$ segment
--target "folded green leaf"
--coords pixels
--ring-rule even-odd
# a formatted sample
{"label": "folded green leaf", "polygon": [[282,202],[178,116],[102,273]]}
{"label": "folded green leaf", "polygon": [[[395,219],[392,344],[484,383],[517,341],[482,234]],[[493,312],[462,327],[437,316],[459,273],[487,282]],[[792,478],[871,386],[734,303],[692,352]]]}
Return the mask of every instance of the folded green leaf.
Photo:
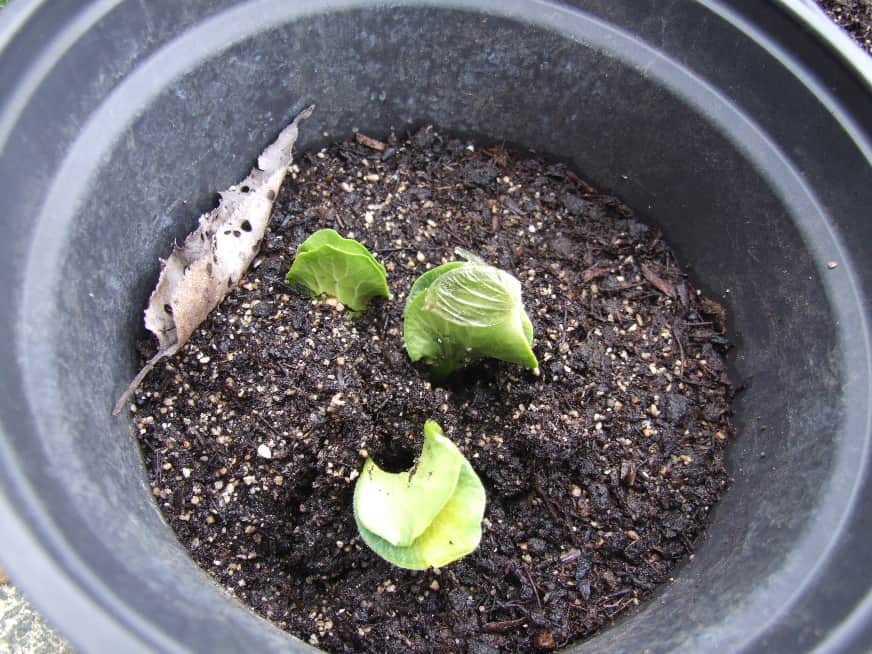
{"label": "folded green leaf", "polygon": [[520,282],[508,273],[479,261],[458,262],[454,261],[442,265],[421,275],[410,290],[404,314],[404,338],[407,351],[413,361],[422,360],[432,366],[434,378],[443,378],[477,358],[490,357],[533,368],[538,368],[538,362],[532,350],[533,328],[522,304]]}
{"label": "folded green leaf", "polygon": [[287,283],[306,286],[315,297],[324,294],[334,297],[353,311],[363,311],[374,297],[390,297],[384,268],[362,244],[354,240],[344,238],[332,229],[323,229],[316,232],[298,247],[294,262],[286,277]]}
{"label": "folded green leaf", "polygon": [[413,301],[416,296],[425,291],[431,286],[434,281],[444,273],[466,264],[464,261],[453,261],[441,265],[426,272],[419,276],[411,288],[407,300],[407,305]]}
{"label": "folded green leaf", "polygon": [[380,556],[396,566],[413,569],[444,566],[475,550],[480,542],[485,503],[484,489],[477,475],[457,447],[445,436],[437,423],[428,420],[424,427],[424,446],[416,467],[410,472],[387,473],[368,458],[356,484],[354,496],[354,513],[359,532],[364,542]]}

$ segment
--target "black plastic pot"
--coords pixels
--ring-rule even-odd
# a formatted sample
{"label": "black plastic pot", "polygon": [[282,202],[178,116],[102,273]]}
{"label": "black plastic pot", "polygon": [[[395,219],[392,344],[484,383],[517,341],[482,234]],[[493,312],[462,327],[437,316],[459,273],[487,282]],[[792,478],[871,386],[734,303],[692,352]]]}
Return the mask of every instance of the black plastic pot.
{"label": "black plastic pot", "polygon": [[437,0],[382,3],[364,0],[14,1],[0,19],[0,307],[0,555],[14,580],[77,646],[88,652],[274,652],[306,649],[225,596],[186,555],[152,502],[129,420],[110,418],[111,406],[134,371],[142,309],[168,243],[187,232],[220,190],[243,176],[260,150],[297,111],[313,100],[319,107],[302,132],[303,149],[350,134],[355,127],[375,135],[423,122],[556,154],[661,226],[700,284],[728,306],[738,347],[733,376],[748,385],[736,403],[739,436],[730,459],[734,480],[693,560],[646,607],[580,646],[586,652],[861,651],[872,644],[872,485],[870,481],[870,294],[872,279],[872,67],[864,55],[806,5],[793,0],[592,0],[573,3],[513,0]]}

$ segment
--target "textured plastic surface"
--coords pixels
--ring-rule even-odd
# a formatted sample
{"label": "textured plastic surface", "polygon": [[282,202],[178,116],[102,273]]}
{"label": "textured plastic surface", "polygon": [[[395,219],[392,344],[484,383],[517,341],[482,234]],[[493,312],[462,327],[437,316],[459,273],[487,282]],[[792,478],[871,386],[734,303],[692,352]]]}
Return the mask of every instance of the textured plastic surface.
{"label": "textured plastic surface", "polygon": [[709,537],[653,602],[581,646],[584,652],[861,651],[870,642],[872,501],[870,479],[870,290],[872,286],[872,76],[869,63],[801,2],[600,0],[571,3],[511,0],[432,0],[425,2],[236,0],[45,2],[16,0],[0,25],[0,281],[0,555],[13,578],[82,651],[271,652],[307,650],[226,597],[186,556],[151,500],[129,422],[109,418],[112,403],[135,370],[133,339],[141,333],[141,312],[168,243],[190,231],[198,214],[214,204],[214,193],[246,174],[256,155],[299,110],[314,100],[319,109],[302,131],[300,146],[310,148],[361,129],[376,136],[428,120],[450,130],[521,144],[570,159],[582,173],[662,226],[697,280],[728,306],[739,347],[733,374],[749,386],[736,403],[740,436],[730,456],[735,485],[715,511]]}

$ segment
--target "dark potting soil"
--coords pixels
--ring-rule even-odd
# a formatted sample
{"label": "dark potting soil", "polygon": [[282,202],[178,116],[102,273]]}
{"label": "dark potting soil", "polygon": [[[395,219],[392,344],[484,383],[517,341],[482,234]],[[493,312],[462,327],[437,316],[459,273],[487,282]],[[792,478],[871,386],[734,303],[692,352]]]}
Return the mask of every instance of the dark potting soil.
{"label": "dark potting soil", "polygon": [[[207,572],[265,619],[330,652],[513,652],[553,649],[587,636],[646,598],[692,550],[728,480],[722,453],[733,431],[729,420],[731,389],[722,355],[726,348],[723,309],[694,290],[656,229],[640,222],[616,199],[596,192],[565,166],[512,155],[500,147],[484,149],[423,129],[405,143],[342,143],[302,157],[279,197],[259,256],[241,284],[201,327],[181,353],[158,367],[135,396],[135,417],[155,498],[183,544]],[[367,452],[392,471],[410,467],[421,447],[423,423],[432,417],[462,449],[485,484],[488,500],[480,548],[442,570],[415,572],[394,568],[371,552],[358,537],[351,509],[354,483]],[[446,388],[431,387],[425,368],[409,362],[402,344],[402,315],[406,293],[418,274],[454,257],[458,245],[519,277],[535,332],[540,374],[491,360],[465,371]],[[314,300],[283,282],[298,243],[323,226],[363,241],[386,265],[393,298],[352,319],[331,301]]]}

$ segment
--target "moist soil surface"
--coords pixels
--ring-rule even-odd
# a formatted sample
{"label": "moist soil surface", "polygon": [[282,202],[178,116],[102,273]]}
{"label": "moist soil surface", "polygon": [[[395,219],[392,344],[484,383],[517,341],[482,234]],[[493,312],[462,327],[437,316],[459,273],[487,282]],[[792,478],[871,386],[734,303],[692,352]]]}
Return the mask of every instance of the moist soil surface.
{"label": "moist soil surface", "polygon": [[[692,551],[728,481],[722,454],[733,433],[729,418],[731,390],[722,355],[726,348],[723,308],[696,292],[655,228],[640,222],[618,199],[596,192],[564,165],[446,138],[427,127],[401,143],[342,143],[300,158],[277,200],[269,232],[246,278],[200,328],[180,354],[158,366],[135,396],[135,418],[156,501],[192,557],[232,594],[281,628],[329,652],[511,652],[552,650],[587,636],[646,599]],[[418,572],[395,568],[371,552],[358,537],[351,506],[355,480],[367,454],[392,471],[410,467],[421,447],[423,423],[434,418],[468,458],[485,485],[488,501],[479,550],[443,569]],[[455,256],[459,245],[521,279],[526,309],[534,326],[539,373],[491,360],[465,370],[444,387],[430,385],[426,368],[410,363],[402,343],[402,316],[406,294],[418,274]],[[284,282],[297,245],[323,226],[364,242],[386,265],[393,298],[352,319],[333,300],[315,300]]]}

